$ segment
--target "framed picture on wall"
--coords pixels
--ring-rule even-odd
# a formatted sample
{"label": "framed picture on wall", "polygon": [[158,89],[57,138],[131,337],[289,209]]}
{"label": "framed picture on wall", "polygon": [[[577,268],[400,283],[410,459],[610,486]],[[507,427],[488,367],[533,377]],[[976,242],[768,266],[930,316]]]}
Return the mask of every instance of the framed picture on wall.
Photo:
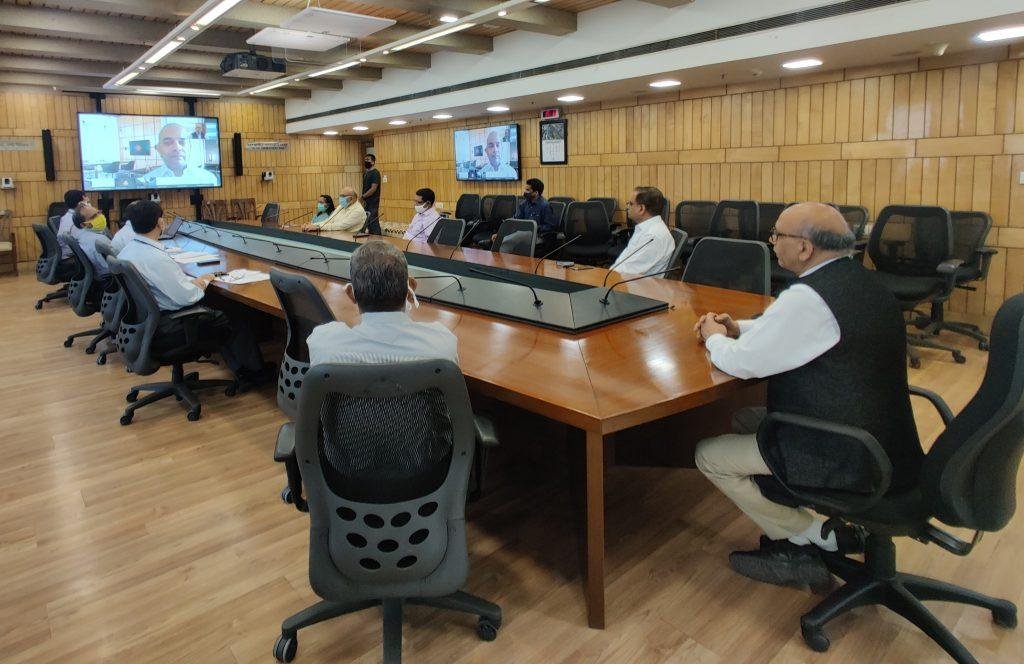
{"label": "framed picture on wall", "polygon": [[567,128],[567,119],[541,120],[539,133],[540,139],[540,164],[545,165],[564,165],[568,163],[567,142],[568,133]]}

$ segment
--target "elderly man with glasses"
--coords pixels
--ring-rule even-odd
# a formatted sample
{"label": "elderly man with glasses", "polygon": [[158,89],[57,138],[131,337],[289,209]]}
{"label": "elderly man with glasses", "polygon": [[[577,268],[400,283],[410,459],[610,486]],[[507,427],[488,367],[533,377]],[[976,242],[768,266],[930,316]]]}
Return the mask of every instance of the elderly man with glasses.
{"label": "elderly man with glasses", "polygon": [[[820,551],[856,552],[862,545],[857,531],[847,527],[823,533],[824,518],[805,510],[774,503],[762,494],[751,476],[772,474],[759,448],[755,431],[767,411],[808,416],[867,430],[877,439],[893,463],[892,489],[898,491],[915,483],[923,458],[910,404],[907,381],[905,324],[899,307],[891,293],[860,263],[850,259],[855,240],[839,211],[820,203],[801,203],[783,211],[770,237],[781,266],[800,276],[758,319],[735,321],[727,314],[708,312],[694,326],[717,368],[738,378],[767,378],[767,408],[742,410],[732,421],[736,433],[703,440],[696,449],[696,466],[766,533],[758,550],[731,553],[730,564],[736,572],[757,580],[781,585],[826,586],[831,578]],[[863,448],[843,438],[819,436],[790,428],[781,431],[772,466],[786,469],[788,484],[813,488],[855,492],[868,491],[871,480]]]}

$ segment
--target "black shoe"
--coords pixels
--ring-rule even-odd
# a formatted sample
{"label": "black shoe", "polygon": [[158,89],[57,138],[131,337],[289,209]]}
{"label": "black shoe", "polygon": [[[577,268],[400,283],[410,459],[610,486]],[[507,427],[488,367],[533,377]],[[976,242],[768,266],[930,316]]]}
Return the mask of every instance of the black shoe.
{"label": "black shoe", "polygon": [[831,524],[835,521],[831,519],[822,526],[822,536],[827,537],[830,532],[835,532],[837,547],[837,553],[841,555],[859,554],[864,552],[866,536],[866,530],[862,527],[858,525],[848,524],[844,524],[835,520],[837,524],[834,528]]}
{"label": "black shoe", "polygon": [[265,362],[261,368],[254,370],[245,368],[239,369],[236,373],[238,380],[243,391],[253,388],[257,388],[277,381],[278,373],[278,366],[270,362]]}
{"label": "black shoe", "polygon": [[729,561],[733,570],[749,578],[759,581],[776,585],[805,587],[809,586],[813,588],[827,586],[831,581],[831,575],[820,555],[820,549],[813,545],[797,545],[785,540],[771,540],[762,535],[760,548],[753,551],[738,551],[730,554]]}

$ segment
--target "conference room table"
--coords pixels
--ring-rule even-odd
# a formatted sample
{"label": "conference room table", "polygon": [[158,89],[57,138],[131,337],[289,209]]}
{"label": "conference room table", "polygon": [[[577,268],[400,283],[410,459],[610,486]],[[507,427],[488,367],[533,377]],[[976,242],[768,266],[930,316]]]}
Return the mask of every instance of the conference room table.
{"label": "conference room table", "polygon": [[[728,312],[736,318],[748,318],[763,311],[771,301],[769,297],[653,277],[620,285],[617,289],[665,302],[669,309],[617,322],[575,335],[475,311],[424,302],[410,314],[414,320],[444,323],[457,337],[461,368],[472,391],[578,429],[584,442],[585,543],[584,584],[588,623],[593,629],[605,626],[605,487],[606,453],[614,433],[694,409],[737,393],[751,385],[715,369],[692,330],[697,320],[705,311]],[[556,262],[469,248],[458,248],[385,236],[373,236],[410,253],[451,259],[597,286],[634,275],[620,275],[601,268],[577,269],[558,267]],[[213,281],[211,288],[228,298],[283,319],[280,303],[269,281],[239,285]],[[357,324],[358,309],[344,294],[345,281],[309,271],[306,275],[320,291],[340,322]],[[196,276],[209,271],[243,269],[267,272],[276,265],[271,261],[223,248],[212,237],[207,244],[223,258],[220,266],[185,265],[186,272]],[[348,233],[323,233],[333,239],[366,242]],[[282,264],[279,269],[302,271]]]}

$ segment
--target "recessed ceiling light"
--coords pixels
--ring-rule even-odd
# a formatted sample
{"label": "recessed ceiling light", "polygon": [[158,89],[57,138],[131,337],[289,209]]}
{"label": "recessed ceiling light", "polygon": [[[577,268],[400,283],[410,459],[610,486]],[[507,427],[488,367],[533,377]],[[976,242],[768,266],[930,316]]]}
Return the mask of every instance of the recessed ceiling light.
{"label": "recessed ceiling light", "polygon": [[497,13],[498,17],[506,17],[508,12],[505,10],[501,10]]}
{"label": "recessed ceiling light", "polygon": [[399,126],[407,124],[407,121],[399,119],[395,119],[397,120],[392,120],[387,124],[395,126]]}
{"label": "recessed ceiling light", "polygon": [[199,25],[195,24],[190,25],[190,29],[194,31],[198,31],[201,29]]}
{"label": "recessed ceiling light", "polygon": [[673,87],[681,85],[680,81],[672,79],[662,79],[650,83],[649,86],[656,88],[664,88]]}
{"label": "recessed ceiling light", "polygon": [[1021,37],[1024,37],[1024,25],[1022,25],[981,32],[976,36],[979,40],[987,42],[997,41]]}
{"label": "recessed ceiling light", "polygon": [[576,102],[584,100],[584,97],[580,95],[571,94],[557,97],[557,100],[563,102]]}
{"label": "recessed ceiling light", "polygon": [[438,20],[443,23],[452,23],[457,21],[458,17],[451,15],[442,15]]}
{"label": "recessed ceiling light", "polygon": [[542,4],[547,2],[550,0],[534,0],[534,2],[538,4]]}
{"label": "recessed ceiling light", "polygon": [[139,75],[139,72],[131,72],[120,79],[116,81],[115,85],[123,85],[125,84]]}
{"label": "recessed ceiling light", "polygon": [[335,130],[327,130],[323,132],[323,135],[328,136],[333,136],[338,135],[339,132]]}
{"label": "recessed ceiling light", "polygon": [[351,128],[355,131],[364,131],[368,130],[368,127],[360,125],[356,125]]}
{"label": "recessed ceiling light", "polygon": [[389,55],[390,53],[390,51],[388,50],[384,50],[383,53],[383,55]]}
{"label": "recessed ceiling light", "polygon": [[822,61],[816,58],[804,58],[783,63],[782,66],[787,69],[801,69],[814,67],[822,65]]}
{"label": "recessed ceiling light", "polygon": [[363,63],[367,62],[367,59],[365,58],[360,58],[359,62]]}
{"label": "recessed ceiling light", "polygon": [[486,108],[487,111],[496,113],[509,111],[509,107],[500,105],[493,105],[495,106],[490,106]]}
{"label": "recessed ceiling light", "polygon": [[432,115],[433,119],[439,119],[443,120],[450,119],[453,117],[451,114],[442,113],[438,114]]}
{"label": "recessed ceiling light", "polygon": [[212,23],[218,18],[239,3],[242,0],[222,0],[213,7],[197,20],[197,23],[202,26],[207,26]]}

